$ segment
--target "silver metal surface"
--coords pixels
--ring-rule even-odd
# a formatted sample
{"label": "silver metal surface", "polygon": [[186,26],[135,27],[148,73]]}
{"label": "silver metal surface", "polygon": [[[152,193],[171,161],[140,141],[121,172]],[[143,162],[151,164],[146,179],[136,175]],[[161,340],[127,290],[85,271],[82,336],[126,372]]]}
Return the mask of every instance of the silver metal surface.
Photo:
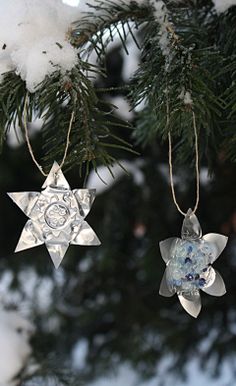
{"label": "silver metal surface", "polygon": [[208,294],[214,296],[223,296],[226,292],[225,284],[223,279],[219,272],[215,270],[215,279],[212,285],[208,287],[203,288],[202,290]]}
{"label": "silver metal surface", "polygon": [[168,267],[167,267],[164,273],[161,283],[159,291],[159,294],[165,297],[171,297],[173,296],[175,292],[170,289],[167,282],[167,273]]}
{"label": "silver metal surface", "polygon": [[190,208],[187,213],[183,222],[183,224],[181,234],[182,239],[193,240],[194,240],[198,239],[202,237],[202,230],[199,222],[196,216],[192,211]]}
{"label": "silver metal surface", "polygon": [[201,309],[200,289],[209,295],[218,296],[223,296],[226,292],[225,285],[221,275],[210,265],[217,259],[224,249],[227,243],[228,238],[222,235],[213,233],[208,234],[202,237],[202,232],[201,227],[197,218],[190,208],[183,222],[181,235],[182,239],[172,237],[160,242],[160,247],[161,255],[167,266],[161,282],[159,293],[163,296],[170,297],[175,293],[178,295],[180,303],[187,312],[194,317],[197,317]]}
{"label": "silver metal surface", "polygon": [[8,193],[9,196],[29,218],[23,230],[17,246],[15,252],[17,252],[45,244],[56,268],[59,267],[66,252],[70,244],[88,246],[96,246],[101,244],[97,236],[91,227],[84,219],[88,214],[95,198],[95,189],[77,189],[72,191],[69,185],[57,163],[55,162],[45,182],[41,193],[33,192]]}
{"label": "silver metal surface", "polygon": [[176,238],[174,237],[172,237],[167,239],[163,241],[162,241],[159,243],[161,255],[165,263],[167,263],[169,261],[171,252],[171,248],[174,243],[176,240]]}
{"label": "silver metal surface", "polygon": [[199,292],[194,292],[194,293],[186,295],[182,294],[178,294],[178,297],[181,304],[184,309],[192,316],[196,318],[199,314],[201,310],[201,300]]}
{"label": "silver metal surface", "polygon": [[204,234],[203,239],[206,241],[210,243],[214,246],[214,251],[213,251],[211,263],[213,263],[220,255],[225,248],[228,240],[228,237],[225,236],[220,234],[212,233],[210,233],[205,235]]}

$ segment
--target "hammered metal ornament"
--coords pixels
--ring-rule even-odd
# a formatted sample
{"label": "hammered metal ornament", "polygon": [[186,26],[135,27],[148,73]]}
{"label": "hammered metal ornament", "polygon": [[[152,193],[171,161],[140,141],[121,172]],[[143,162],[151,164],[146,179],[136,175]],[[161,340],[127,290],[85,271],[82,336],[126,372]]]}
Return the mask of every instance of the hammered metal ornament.
{"label": "hammered metal ornament", "polygon": [[160,286],[160,295],[167,297],[171,297],[176,293],[183,308],[193,317],[197,317],[201,309],[201,300],[199,291],[201,290],[210,295],[217,296],[223,296],[226,292],[225,285],[221,275],[211,266],[222,252],[226,246],[228,237],[218,234],[212,233],[202,236],[202,232],[201,227],[195,214],[189,209],[185,217],[182,228],[181,238],[170,238],[160,242],[160,249],[162,257],[167,266]]}
{"label": "hammered metal ornament", "polygon": [[56,268],[58,268],[70,244],[74,245],[91,246],[96,246],[101,244],[98,238],[90,226],[84,219],[88,214],[95,198],[96,191],[92,189],[77,189],[72,191],[58,164],[55,162],[45,182],[42,187],[42,192],[27,192],[7,193],[10,197],[29,218],[23,230],[17,246],[14,252],[17,252],[45,244]]}

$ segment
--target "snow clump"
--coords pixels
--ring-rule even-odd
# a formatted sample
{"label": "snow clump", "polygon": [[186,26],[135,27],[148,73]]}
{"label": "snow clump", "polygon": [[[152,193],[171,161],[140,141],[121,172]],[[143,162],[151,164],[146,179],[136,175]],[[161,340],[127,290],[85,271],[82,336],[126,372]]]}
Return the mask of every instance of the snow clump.
{"label": "snow clump", "polygon": [[0,6],[1,10],[0,17],[0,82],[4,79],[3,74],[9,71],[15,71],[26,83],[27,89],[31,92],[35,92],[47,75],[50,75],[58,69],[62,72],[71,71],[77,62],[77,51],[69,42],[68,37],[68,33],[71,23],[79,18],[79,11],[74,7],[62,3],[62,0],[0,0]]}

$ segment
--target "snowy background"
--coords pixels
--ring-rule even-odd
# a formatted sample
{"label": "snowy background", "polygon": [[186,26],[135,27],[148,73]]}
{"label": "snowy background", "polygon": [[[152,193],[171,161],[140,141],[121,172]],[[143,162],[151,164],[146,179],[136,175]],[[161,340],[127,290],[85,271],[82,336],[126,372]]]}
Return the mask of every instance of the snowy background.
{"label": "snowy background", "polygon": [[[63,72],[70,70],[77,64],[77,52],[66,39],[66,35],[70,27],[70,23],[81,18],[84,12],[92,10],[88,7],[86,0],[66,0],[62,2],[58,0],[7,0],[0,0],[0,46],[4,47],[0,53],[0,82],[3,78],[2,74],[12,69],[25,81],[30,92],[34,92],[47,75],[52,74],[58,67]],[[49,314],[54,302],[55,291],[59,292],[66,284],[66,276],[62,267],[58,272],[40,277],[35,269],[25,266],[22,270],[19,266],[15,275],[4,263],[1,268],[0,289],[0,297],[2,305],[0,312],[0,386],[14,386],[18,384],[18,379],[14,380],[22,371],[27,374],[37,372],[38,364],[30,339],[38,333],[38,317],[41,321],[41,330],[48,332],[58,332],[59,337],[63,327],[61,319],[55,314]],[[99,374],[95,380],[85,382],[84,386],[155,386],[160,378],[164,378],[167,385],[181,386],[186,385],[196,386],[200,384],[210,386],[232,386],[232,374],[231,367],[227,361],[223,364],[222,372],[217,379],[210,378],[212,371],[210,366],[203,372],[196,357],[188,360],[186,381],[177,381],[167,370],[173,359],[170,355],[163,355],[163,359],[156,370],[155,374],[145,381],[140,378],[140,373],[126,360],[116,365],[114,371],[110,371]],[[105,168],[101,167],[98,172],[107,183],[105,186],[92,171],[86,185],[97,189],[98,199],[117,186],[117,182],[124,181],[125,173],[115,165],[114,170],[115,179],[112,178]],[[82,371],[86,368],[89,349],[89,340],[80,337],[73,345],[69,356],[72,367],[75,371]],[[122,163],[130,174],[130,178],[136,189],[142,189],[144,196],[146,182],[143,170],[145,163],[144,159],[128,160],[124,159]],[[123,60],[122,77],[126,82],[138,66],[139,58],[139,51],[131,39],[127,44],[130,55],[126,57],[122,50]],[[110,100],[119,107],[117,113],[124,119],[132,119],[133,115],[126,100],[121,96],[115,96]],[[218,13],[225,12],[232,5],[236,5],[236,0],[213,0]],[[13,130],[9,137],[9,146],[17,150],[21,143],[17,139]],[[160,164],[156,168],[166,182],[168,182],[168,170],[165,164]],[[211,181],[204,167],[201,171],[201,184],[207,188]],[[80,267],[80,272],[89,270],[89,259],[87,263],[81,262]],[[112,52],[118,45],[118,41],[114,40],[107,52]],[[18,305],[18,309],[14,311],[7,310],[11,304]],[[141,225],[137,231],[141,238],[145,231]],[[175,183],[181,187],[182,181],[175,177]],[[204,344],[207,346],[211,339],[210,333]],[[40,127],[40,121],[35,126],[35,133]],[[14,282],[17,277],[18,287],[14,287]],[[7,170],[7,163],[3,166],[2,171]]]}

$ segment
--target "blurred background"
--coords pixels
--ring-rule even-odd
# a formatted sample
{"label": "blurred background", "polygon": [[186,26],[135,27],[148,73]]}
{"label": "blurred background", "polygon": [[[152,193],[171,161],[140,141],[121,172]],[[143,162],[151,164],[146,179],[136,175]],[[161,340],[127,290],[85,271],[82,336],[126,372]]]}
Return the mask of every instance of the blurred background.
{"label": "blurred background", "polygon": [[[173,203],[169,185],[168,158],[167,145],[156,141],[146,148],[135,147],[141,156],[126,154],[116,149],[115,154],[127,171],[127,173],[114,164],[114,180],[102,165],[98,170],[106,185],[91,170],[86,187],[97,189],[97,196],[87,220],[102,242],[102,246],[93,248],[70,247],[59,270],[55,269],[44,246],[19,253],[13,253],[26,219],[23,213],[16,207],[5,193],[19,191],[39,191],[44,181],[33,164],[20,135],[18,139],[12,129],[0,160],[0,386],[22,385],[135,386],[184,385],[231,386],[236,385],[236,250],[236,165],[224,161],[224,154],[219,154],[210,176],[204,158],[201,167],[201,199],[197,215],[204,233],[212,232],[225,234],[230,238],[227,247],[215,264],[225,280],[228,293],[220,299],[202,294],[203,308],[197,320],[190,317],[181,307],[176,296],[172,298],[164,298],[158,295],[160,283],[165,267],[159,252],[159,242],[169,237],[180,235],[183,218],[177,211]],[[125,86],[138,65],[139,53],[134,44],[130,42],[128,57],[118,42],[112,42],[107,54],[108,79],[96,79],[100,87]],[[195,186],[192,169],[187,166],[175,167],[175,182],[180,205],[185,210],[193,206],[195,201]],[[131,112],[124,89],[106,94],[106,98],[118,106],[115,115],[135,123],[135,112]],[[43,158],[42,139],[38,129],[40,125],[37,121],[31,128],[31,140],[38,158]],[[72,188],[80,188],[84,183],[76,167],[65,175]],[[121,135],[126,140],[133,141],[131,132],[124,131]]]}

